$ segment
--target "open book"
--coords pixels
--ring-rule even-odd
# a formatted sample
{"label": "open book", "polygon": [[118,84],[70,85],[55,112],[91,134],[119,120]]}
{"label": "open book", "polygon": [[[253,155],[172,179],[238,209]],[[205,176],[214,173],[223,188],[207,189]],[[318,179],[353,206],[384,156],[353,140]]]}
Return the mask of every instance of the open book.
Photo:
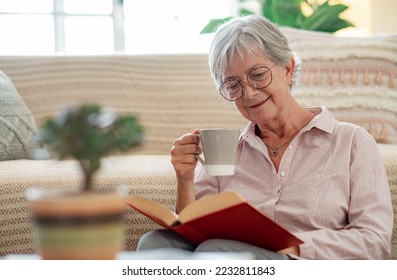
{"label": "open book", "polygon": [[137,195],[133,195],[128,198],[126,203],[130,206],[165,228],[170,229],[177,233],[194,244],[198,244],[208,239],[219,238],[239,241],[247,243],[273,251],[277,251],[303,243],[300,239],[250,205],[244,198],[234,191],[229,191],[218,194],[205,197],[192,203],[181,211],[179,215],[170,210],[166,207],[157,203]]}

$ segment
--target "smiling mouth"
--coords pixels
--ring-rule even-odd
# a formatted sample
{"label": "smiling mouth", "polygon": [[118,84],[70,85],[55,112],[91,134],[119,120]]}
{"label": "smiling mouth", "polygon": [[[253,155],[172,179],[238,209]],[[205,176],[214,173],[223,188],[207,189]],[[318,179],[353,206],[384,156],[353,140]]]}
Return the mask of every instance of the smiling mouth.
{"label": "smiling mouth", "polygon": [[263,104],[270,99],[271,96],[270,96],[268,97],[264,100],[264,101],[254,105],[248,107],[251,108],[256,108]]}

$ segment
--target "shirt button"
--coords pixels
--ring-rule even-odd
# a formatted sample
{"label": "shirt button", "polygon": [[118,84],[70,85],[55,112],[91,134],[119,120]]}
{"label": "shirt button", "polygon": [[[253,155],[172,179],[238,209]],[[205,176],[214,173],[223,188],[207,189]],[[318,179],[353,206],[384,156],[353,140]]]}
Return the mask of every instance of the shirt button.
{"label": "shirt button", "polygon": [[281,177],[284,177],[286,174],[283,170],[280,174]]}
{"label": "shirt button", "polygon": [[287,149],[292,150],[292,146],[291,145],[287,147],[289,148]]}

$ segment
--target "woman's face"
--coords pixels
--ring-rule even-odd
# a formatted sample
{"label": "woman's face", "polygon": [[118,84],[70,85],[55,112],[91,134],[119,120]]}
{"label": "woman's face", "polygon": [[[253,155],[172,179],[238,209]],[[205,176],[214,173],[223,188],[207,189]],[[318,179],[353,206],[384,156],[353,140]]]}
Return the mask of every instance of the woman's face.
{"label": "woman's face", "polygon": [[[262,55],[247,54],[242,57],[236,53],[230,61],[230,63],[225,76],[225,80],[232,78],[241,80],[243,87],[243,97],[234,102],[234,104],[240,113],[247,119],[257,124],[265,124],[288,110],[290,101],[292,97],[290,93],[290,85],[292,81],[292,75],[294,64],[292,59],[289,66],[285,67],[277,65],[274,62]],[[248,84],[247,75],[250,71],[250,70],[258,66],[265,66],[271,69],[272,77],[272,82],[265,89],[255,89]]]}

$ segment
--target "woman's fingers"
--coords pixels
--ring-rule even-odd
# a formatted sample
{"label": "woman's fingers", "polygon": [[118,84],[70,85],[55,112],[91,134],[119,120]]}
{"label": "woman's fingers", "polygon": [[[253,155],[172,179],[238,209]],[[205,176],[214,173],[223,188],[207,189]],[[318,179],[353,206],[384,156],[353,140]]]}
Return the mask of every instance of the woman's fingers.
{"label": "woman's fingers", "polygon": [[197,155],[201,154],[202,151],[199,145],[199,138],[194,134],[199,134],[199,130],[197,128],[193,133],[189,133],[182,136],[174,141],[170,152],[171,154],[171,161],[178,176],[189,176],[189,177],[193,176],[194,172],[197,162]]}

